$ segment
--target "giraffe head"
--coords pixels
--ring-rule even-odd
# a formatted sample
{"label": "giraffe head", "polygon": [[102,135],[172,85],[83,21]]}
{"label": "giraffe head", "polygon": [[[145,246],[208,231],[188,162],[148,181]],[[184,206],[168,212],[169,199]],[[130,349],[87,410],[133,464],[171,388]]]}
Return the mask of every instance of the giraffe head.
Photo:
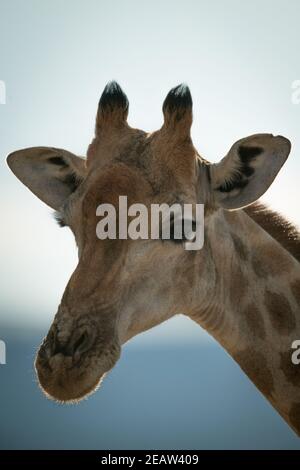
{"label": "giraffe head", "polygon": [[17,177],[38,197],[57,212],[60,224],[68,226],[74,234],[78,248],[78,264],[67,285],[51,327],[38,352],[35,364],[40,384],[47,395],[60,401],[78,400],[95,390],[106,372],[114,366],[120,355],[121,345],[135,335],[160,323],[177,313],[188,312],[197,304],[205,305],[215,261],[210,254],[209,240],[199,252],[184,250],[183,244],[173,239],[167,241],[147,239],[99,239],[96,234],[97,218],[96,209],[100,204],[109,203],[118,208],[119,195],[127,195],[128,204],[141,203],[149,209],[151,204],[204,203],[207,220],[219,210],[232,210],[247,206],[259,198],[269,187],[290,152],[290,143],[286,138],[269,134],[257,134],[237,141],[218,164],[210,164],[199,156],[193,145],[190,135],[192,120],[192,101],[189,89],[182,84],[170,91],[163,104],[164,122],[159,130],[150,134],[127,125],[128,99],[115,81],[106,86],[99,103],[94,138],[88,149],[86,160],[58,148],[39,147],[20,150],[9,155],[8,165]]}

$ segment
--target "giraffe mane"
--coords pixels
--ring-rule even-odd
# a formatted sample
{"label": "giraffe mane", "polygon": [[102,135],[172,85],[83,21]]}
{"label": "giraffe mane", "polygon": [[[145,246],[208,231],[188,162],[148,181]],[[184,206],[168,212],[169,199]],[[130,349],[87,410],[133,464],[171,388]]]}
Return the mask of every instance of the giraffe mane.
{"label": "giraffe mane", "polygon": [[257,202],[246,208],[244,210],[247,214],[278,242],[293,256],[300,262],[300,234],[298,228],[277,212],[270,209],[265,205],[259,202]]}

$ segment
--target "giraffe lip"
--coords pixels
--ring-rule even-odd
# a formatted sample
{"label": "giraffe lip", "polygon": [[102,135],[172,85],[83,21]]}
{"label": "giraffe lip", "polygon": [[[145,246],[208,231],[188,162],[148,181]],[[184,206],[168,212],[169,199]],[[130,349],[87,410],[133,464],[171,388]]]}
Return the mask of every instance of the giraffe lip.
{"label": "giraffe lip", "polygon": [[79,358],[76,358],[76,353],[72,356],[66,356],[60,352],[50,356],[44,350],[44,345],[41,346],[41,351],[37,355],[35,363],[35,367],[39,383],[41,388],[47,397],[62,402],[67,402],[78,401],[87,396],[97,389],[103,377],[109,370],[113,368],[120,356],[121,348],[119,342],[113,341],[109,345],[105,345],[98,343],[91,349],[82,353]]}
{"label": "giraffe lip", "polygon": [[83,386],[79,387],[75,384],[75,386],[71,383],[67,383],[61,378],[56,378],[56,380],[50,381],[48,375],[46,377],[40,370],[38,373],[38,378],[40,387],[47,398],[64,403],[71,402],[77,402],[90,395],[97,390],[106,374],[104,373],[98,376],[94,380],[86,382]]}
{"label": "giraffe lip", "polygon": [[71,357],[65,358],[60,352],[47,361],[48,362],[42,361],[37,357],[35,364],[36,373],[40,387],[43,392],[50,399],[56,400],[60,402],[72,402],[79,401],[90,394],[97,389],[105,373],[106,372],[91,370],[86,367],[83,368],[77,365],[74,365]]}

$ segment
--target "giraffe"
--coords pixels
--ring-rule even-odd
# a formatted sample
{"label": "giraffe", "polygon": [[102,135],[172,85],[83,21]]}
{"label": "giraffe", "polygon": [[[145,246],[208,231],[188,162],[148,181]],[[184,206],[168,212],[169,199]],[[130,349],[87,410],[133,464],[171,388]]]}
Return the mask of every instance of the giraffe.
{"label": "giraffe", "polygon": [[[291,343],[300,337],[300,233],[286,221],[257,202],[271,184],[290,153],[291,145],[287,138],[270,134],[257,134],[238,140],[218,163],[211,164],[196,151],[190,136],[192,121],[192,99],[188,86],[180,85],[170,90],[163,104],[164,121],[160,130],[150,133],[130,127],[127,122],[129,101],[117,82],[110,82],[101,94],[96,117],[95,134],[85,159],[59,148],[37,147],[12,152],[6,160],[15,175],[41,200],[55,210],[60,225],[69,227],[73,233],[78,247],[78,263],[66,287],[52,324],[37,353],[35,366],[40,386],[46,396],[60,402],[77,402],[97,389],[103,378],[119,359],[122,345],[138,334],[182,312],[196,322],[221,344],[288,424],[300,435],[300,367],[291,362]],[[204,247],[197,251],[186,251],[174,240],[99,240],[96,236],[96,207],[101,203],[117,204],[119,195],[127,195],[129,203],[141,202],[148,207],[154,203],[201,203],[205,205]]]}

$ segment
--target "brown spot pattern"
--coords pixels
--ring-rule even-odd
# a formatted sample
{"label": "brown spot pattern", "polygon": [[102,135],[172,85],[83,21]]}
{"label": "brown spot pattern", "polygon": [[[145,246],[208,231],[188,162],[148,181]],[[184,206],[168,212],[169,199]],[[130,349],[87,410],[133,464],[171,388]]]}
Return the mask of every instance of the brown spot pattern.
{"label": "brown spot pattern", "polygon": [[263,354],[258,352],[251,348],[249,348],[234,355],[234,359],[238,362],[240,366],[248,376],[259,389],[266,397],[270,396],[274,390],[273,375],[268,367],[267,362]]}
{"label": "brown spot pattern", "polygon": [[254,252],[252,256],[252,266],[255,273],[259,278],[265,278],[267,277],[269,273],[267,267],[267,266],[264,261],[259,255],[258,253]]}
{"label": "brown spot pattern", "polygon": [[266,290],[265,295],[265,305],[269,312],[272,325],[280,334],[287,335],[293,331],[296,326],[296,322],[288,300],[281,294],[277,294],[277,293]]}
{"label": "brown spot pattern", "polygon": [[261,313],[253,302],[246,307],[244,314],[248,326],[251,331],[255,336],[261,338],[259,339],[264,339],[266,335],[263,317]]}
{"label": "brown spot pattern", "polygon": [[231,305],[236,305],[237,301],[242,299],[242,298],[245,294],[247,286],[247,280],[240,266],[238,265],[234,265],[230,274],[229,273],[231,280],[230,289],[230,293],[229,291]]}
{"label": "brown spot pattern", "polygon": [[248,258],[248,252],[246,247],[241,239],[238,235],[234,234],[232,234],[232,238],[236,252],[240,259],[244,261],[246,261]]}
{"label": "brown spot pattern", "polygon": [[252,257],[252,263],[254,271],[258,277],[266,277],[270,275],[287,273],[292,267],[292,262],[289,256],[287,256],[283,250],[278,247],[274,247],[273,243],[265,243],[254,250]]}
{"label": "brown spot pattern", "polygon": [[299,365],[296,365],[292,363],[292,355],[294,351],[295,350],[291,350],[286,352],[280,353],[280,366],[285,376],[288,381],[289,382],[295,386],[300,386],[300,369]]}

